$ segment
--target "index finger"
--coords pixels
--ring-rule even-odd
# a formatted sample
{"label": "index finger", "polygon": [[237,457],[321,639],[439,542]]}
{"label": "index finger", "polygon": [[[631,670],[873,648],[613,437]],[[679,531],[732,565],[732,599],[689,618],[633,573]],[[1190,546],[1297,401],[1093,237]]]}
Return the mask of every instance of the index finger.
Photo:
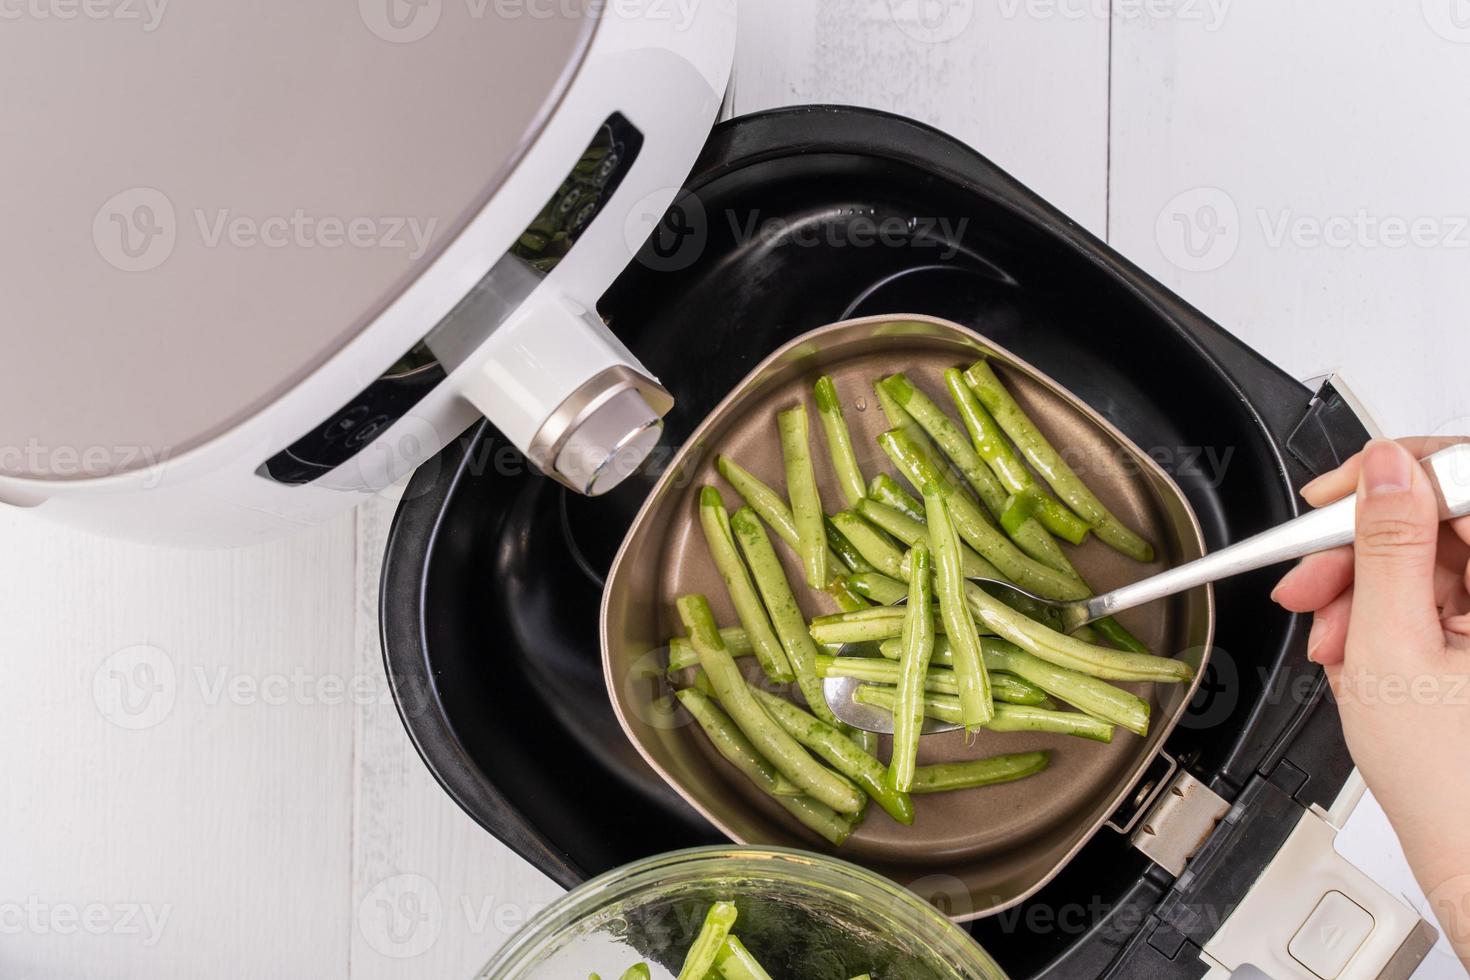
{"label": "index finger", "polygon": [[[1356,490],[1362,465],[1362,451],[1348,459],[1337,469],[1323,475],[1305,485],[1300,492],[1303,498],[1314,508],[1319,508],[1348,496]],[[1470,442],[1470,437],[1456,436],[1420,436],[1403,438],[1395,440],[1417,458],[1421,459],[1450,446]],[[1470,518],[1461,518],[1450,522],[1456,533],[1465,543],[1470,543]]]}

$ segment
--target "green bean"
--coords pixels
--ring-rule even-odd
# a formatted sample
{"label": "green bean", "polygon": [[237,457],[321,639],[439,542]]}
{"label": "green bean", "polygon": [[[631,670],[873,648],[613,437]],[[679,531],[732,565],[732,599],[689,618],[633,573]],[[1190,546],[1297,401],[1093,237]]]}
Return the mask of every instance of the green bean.
{"label": "green bean", "polygon": [[[737,493],[788,546],[799,551],[799,537],[794,517],[786,500],[779,493],[729,458],[721,455],[716,457],[716,467],[721,476],[734,487]],[[829,551],[828,561],[833,564],[843,561],[842,557]]]}
{"label": "green bean", "polygon": [[851,437],[836,390],[835,384],[829,376],[821,376],[814,385],[814,398],[821,423],[825,433],[830,456],[840,485],[850,507],[866,497],[866,485],[855,454]]}
{"label": "green bean", "polygon": [[709,909],[700,932],[688,951],[677,980],[703,980],[714,966],[717,956],[723,947],[726,939],[737,918],[737,908],[732,902],[716,901]]}
{"label": "green bean", "polygon": [[[1026,520],[1007,525],[1005,521],[1005,510],[1001,510],[1002,523],[1006,531],[1021,544],[1020,551],[1035,561],[1082,584],[1060,587],[1065,591],[1076,592],[1083,588],[1087,597],[1093,593],[1063,553],[1045,538],[1045,530]],[[891,513],[876,511],[872,506],[873,502],[887,506],[916,521],[922,519],[922,514],[913,512],[909,505],[917,504],[890,476],[879,474],[870,487],[870,502],[867,508],[859,507],[864,517],[911,546],[914,527],[897,522]],[[1148,649],[1110,616],[1097,622],[1098,629],[1120,648],[1146,654]],[[1043,501],[1051,501],[1056,511],[1066,516],[1057,519],[1063,526],[1062,536],[1073,543],[1081,543],[1090,528],[1050,497],[1044,497]],[[966,557],[966,576],[1010,580],[1008,575],[1004,574],[989,561],[971,550],[967,539],[966,550],[975,557]],[[952,368],[959,388],[969,395],[969,402],[984,418],[993,431],[993,436],[1003,444],[1005,438],[983,407],[963,383],[962,375]],[[963,535],[977,536],[987,539],[995,538],[983,524],[968,524],[964,513],[952,514]],[[1047,621],[1042,608],[1031,603],[1006,600],[1011,604],[1033,618]],[[1030,487],[1038,494],[1043,493],[1028,471],[1011,455],[1011,459],[1024,471]],[[941,469],[937,469],[935,474],[943,480],[948,475]],[[957,504],[953,507],[962,512],[967,509],[965,504]],[[995,543],[997,548],[1005,547],[999,539]],[[910,479],[923,475],[909,472]],[[976,511],[975,516],[983,519],[983,515]],[[1086,596],[1074,594],[1077,599]],[[951,375],[946,372],[947,383]],[[972,436],[976,430],[972,427]]]}
{"label": "green bean", "polygon": [[1051,754],[1045,750],[980,759],[923,766],[918,768],[913,784],[914,792],[923,793],[943,792],[980,787],[1019,780],[1045,770],[1049,764]]}
{"label": "green bean", "polygon": [[835,846],[842,846],[860,821],[858,815],[842,814],[807,796],[795,797],[774,797],[789,813],[810,830],[818,834]]}
{"label": "green bean", "polygon": [[838,723],[826,704],[819,681],[814,672],[815,658],[818,652],[807,630],[807,623],[793,594],[781,565],[759,519],[751,508],[743,507],[731,519],[731,526],[746,559],[797,684],[813,710],[830,723]]}
{"label": "green bean", "polygon": [[1044,564],[1021,552],[1013,542],[984,518],[974,504],[957,491],[922,455],[910,439],[901,432],[889,431],[879,436],[879,442],[894,462],[916,488],[922,491],[932,485],[944,497],[957,531],[980,555],[992,563],[1006,579],[1033,593],[1048,598],[1071,599],[1086,598],[1090,592],[1079,580]]}
{"label": "green bean", "polygon": [[845,613],[818,617],[809,624],[808,633],[814,642],[824,645],[836,645],[879,641],[900,636],[905,616],[905,607],[893,606],[879,606],[853,613]]}
{"label": "green bean", "polygon": [[[687,637],[673,637],[668,640],[667,645],[669,662],[667,670],[670,674],[699,665],[698,655]],[[752,656],[754,651],[748,635],[742,627],[721,628],[720,634],[730,655],[735,658]]]}
{"label": "green bean", "polygon": [[[981,641],[986,667],[998,678],[1012,674],[1035,688],[1071,705],[1088,714],[1142,735],[1147,734],[1151,709],[1149,703],[1130,692],[1094,677],[1047,662],[1027,653],[1009,641],[986,636]],[[942,666],[952,664],[952,654],[946,638],[936,639],[932,662]],[[897,640],[886,640],[880,646],[880,651],[891,660],[896,660],[901,651]],[[1000,697],[997,686],[997,700],[1012,700]]]}
{"label": "green bean", "polygon": [[860,593],[853,589],[847,576],[836,576],[829,584],[825,590],[834,600],[841,610],[849,612],[869,608],[872,604]]}
{"label": "green bean", "polygon": [[943,455],[918,423],[881,383],[875,384],[874,389],[886,418],[891,428],[903,431],[928,461],[937,469],[947,474],[948,464]]}
{"label": "green bean", "polygon": [[964,377],[967,384],[1024,456],[1057,494],[1078,516],[1091,525],[1099,538],[1117,550],[1141,562],[1151,561],[1154,553],[1152,545],[1130,529],[1100,501],[1064,460],[1018,404],[985,360],[980,359],[966,371]]}
{"label": "green bean", "polygon": [[878,733],[856,728],[848,728],[845,733],[857,748],[869,755],[876,757],[878,750]]}
{"label": "green bean", "polygon": [[906,793],[913,780],[924,716],[922,703],[935,636],[931,583],[933,577],[928,549],[924,544],[916,544],[909,553],[911,572],[907,606],[901,638],[903,650],[899,663],[898,698],[893,714],[893,743],[887,782],[896,790]]}
{"label": "green bean", "polygon": [[874,528],[853,511],[843,511],[832,516],[831,520],[870,564],[878,571],[891,578],[901,579],[903,554]]}
{"label": "green bean", "polygon": [[773,980],[751,953],[745,948],[737,936],[729,935],[715,961],[715,968],[721,980]]}
{"label": "green bean", "polygon": [[896,789],[885,781],[885,769],[877,759],[862,750],[840,730],[776,695],[752,687],[752,692],[773,718],[787,733],[838,772],[852,780],[900,824],[911,825],[914,816],[912,804],[905,793]]}
{"label": "green bean", "polygon": [[709,695],[695,688],[685,688],[675,692],[675,696],[705,732],[717,751],[764,792],[771,796],[786,797],[802,795],[802,791],[759,754],[755,747]]}
{"label": "green bean", "polygon": [[986,638],[981,640],[988,665],[994,664],[996,669],[1013,673],[1044,691],[1103,721],[1117,724],[1140,735],[1147,735],[1151,708],[1148,702],[1129,692],[1091,676],[1063,668],[1034,656],[1005,640],[994,638]]}
{"label": "green bean", "polygon": [[1095,621],[1092,625],[1096,630],[1100,634],[1111,643],[1121,649],[1133,652],[1146,654],[1150,652],[1148,647],[1113,617],[1109,616]]}
{"label": "green bean", "polygon": [[1041,490],[1031,473],[1015,452],[998,424],[966,384],[962,370],[951,368],[944,373],[946,387],[955,403],[976,452],[990,467],[1001,484],[1012,494],[1018,494],[1035,487],[1040,495],[1035,516],[1046,529],[1075,545],[1083,543],[1091,527],[1055,499]]}
{"label": "green bean", "polygon": [[641,962],[631,967],[622,974],[621,980],[651,980],[651,973],[649,968],[646,963]]}
{"label": "green bean", "polygon": [[1193,668],[1183,661],[1096,646],[1055,631],[1022,615],[985,593],[973,583],[966,583],[965,598],[972,612],[997,634],[1044,661],[1102,679],[1128,681],[1152,681],[1166,683],[1187,681],[1193,677]]}
{"label": "green bean", "polygon": [[[978,454],[960,429],[923,393],[914,387],[902,374],[891,376],[880,383],[932,440],[928,445],[917,443],[927,451],[936,442],[944,455],[938,460],[932,460],[941,473],[946,469],[945,458],[959,470],[990,514],[999,519],[1010,495]],[[1075,574],[1060,548],[1041,524],[1028,517],[1006,531],[1021,551],[1042,564],[1065,573]]]}
{"label": "green bean", "polygon": [[1008,495],[994,474],[980,457],[958,426],[925,394],[917,389],[903,373],[897,373],[878,382],[924,431],[965,478],[980,500],[994,514],[998,515]]}
{"label": "green bean", "polygon": [[[860,514],[871,523],[911,547],[929,540],[926,521],[911,518],[897,509],[870,499],[860,502],[858,509]],[[984,578],[1005,579],[996,568],[962,541],[961,550],[965,578]]]}
{"label": "green bean", "polygon": [[848,586],[855,592],[880,605],[894,605],[907,597],[907,590],[901,580],[891,578],[876,571],[864,573],[858,573],[847,577]]}
{"label": "green bean", "polygon": [[771,679],[785,682],[796,678],[758,595],[748,569],[736,550],[729,516],[726,511],[719,490],[706,486],[700,492],[699,512],[701,525],[711,555],[729,594],[737,615],[763,670]]}
{"label": "green bean", "polygon": [[963,723],[968,732],[988,724],[994,714],[990,685],[973,619],[964,599],[964,581],[959,541],[949,515],[944,495],[933,484],[923,487],[931,546],[934,551],[939,612],[952,648],[954,667],[958,683]]}
{"label": "green bean", "polygon": [[824,528],[830,552],[844,565],[853,572],[863,572],[874,571],[873,567],[829,518],[824,518]]}
{"label": "green bean", "polygon": [[751,694],[742,675],[723,645],[707,602],[703,596],[689,595],[678,598],[676,605],[719,702],[761,755],[814,799],[842,813],[855,813],[861,808],[863,799],[849,784],[814,760],[795,740],[776,724]]}
{"label": "green bean", "polygon": [[790,505],[798,534],[799,550],[808,585],[814,589],[822,589],[828,581],[826,535],[823,519],[823,511],[817,487],[810,450],[807,416],[804,404],[777,413],[777,421]]}
{"label": "green bean", "polygon": [[924,513],[922,503],[902,489],[898,482],[886,473],[880,473],[869,482],[868,497],[895,509],[916,520],[924,520]]}
{"label": "green bean", "polygon": [[[1002,704],[995,705],[995,715],[984,728],[997,732],[1033,732],[1061,734],[1104,742],[1111,742],[1114,726],[1092,716],[1076,712],[1064,712],[1033,706]],[[961,724],[960,700],[952,695],[926,693],[924,703],[925,716],[950,724]],[[895,688],[863,684],[852,695],[856,702],[891,711],[896,702]]]}
{"label": "green bean", "polygon": [[[1013,529],[1013,534],[1033,546],[1020,550],[991,527],[983,515],[962,493],[951,496],[951,515],[973,558],[966,557],[966,576],[1015,582],[1043,597],[1058,598],[1088,598],[1093,594],[1075,568],[1050,538],[1044,540],[1045,530],[1034,522],[1025,522]],[[916,487],[921,480],[935,480],[942,486],[954,486],[942,470],[926,466],[913,455],[920,447],[908,438],[895,438],[891,446],[883,447]],[[913,533],[913,527],[899,524],[891,512],[877,511],[873,500],[859,508],[865,517],[907,544],[914,544],[904,535]],[[1096,623],[1113,644],[1146,655],[1149,650],[1111,616]],[[1034,619],[1047,620],[1044,608],[1023,599],[1007,599],[1008,603]],[[988,543],[1005,562],[1003,570],[986,557],[971,551],[970,546],[979,548]],[[875,503],[882,506],[891,495],[886,492]],[[1016,574],[1030,578],[1030,585],[1020,582]]]}
{"label": "green bean", "polygon": [[[858,508],[861,515],[871,523],[911,546],[921,533],[928,534],[923,521],[894,506],[877,499],[871,498],[860,503]],[[973,550],[967,542],[962,547],[965,578],[991,578],[1006,582],[1010,579],[988,560]],[[1111,617],[1106,617],[1095,624],[1111,642],[1123,649],[1146,654],[1147,648]],[[1020,596],[1007,596],[1006,602],[1032,618],[1045,622],[1056,618],[1045,607]],[[1089,596],[1093,594],[1063,555],[1060,566],[1049,566],[1077,583],[1065,586],[1063,591],[1082,592]],[[973,534],[990,537],[983,524],[969,528]],[[951,515],[959,524],[961,517]]]}
{"label": "green bean", "polygon": [[[851,656],[824,656],[818,657],[817,670],[820,677],[846,677],[877,684],[899,685],[902,674],[900,664],[891,659]],[[989,671],[995,701],[1023,705],[1044,706],[1048,699],[1041,688],[1012,675]],[[925,676],[923,690],[932,693],[957,695],[959,687],[954,672],[946,666],[953,661],[946,656],[945,664],[938,664],[932,660]],[[947,655],[951,648],[944,638],[936,636],[934,648],[936,652],[942,647]],[[901,646],[901,639],[883,640],[883,646]]]}

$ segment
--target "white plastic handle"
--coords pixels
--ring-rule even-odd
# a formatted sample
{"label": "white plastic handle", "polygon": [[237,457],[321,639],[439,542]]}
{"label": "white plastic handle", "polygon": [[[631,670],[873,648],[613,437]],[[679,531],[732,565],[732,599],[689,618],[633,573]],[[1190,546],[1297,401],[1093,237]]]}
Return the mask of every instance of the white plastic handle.
{"label": "white plastic handle", "polygon": [[1335,837],[1363,795],[1364,783],[1355,770],[1331,810],[1309,809],[1255,884],[1199,954],[1211,968],[1208,978],[1215,980],[1250,964],[1276,980],[1404,980],[1436,941],[1437,933],[1410,905],[1390,893],[1337,853]]}

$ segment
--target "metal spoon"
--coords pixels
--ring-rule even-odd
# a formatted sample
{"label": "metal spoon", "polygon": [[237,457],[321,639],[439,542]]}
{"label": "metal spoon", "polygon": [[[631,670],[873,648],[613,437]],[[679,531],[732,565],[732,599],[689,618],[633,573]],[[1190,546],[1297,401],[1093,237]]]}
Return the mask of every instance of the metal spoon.
{"label": "metal spoon", "polygon": [[[994,594],[1007,590],[1054,611],[1065,633],[1107,616],[1221,579],[1351,543],[1355,537],[1355,494],[1209,555],[1132,584],[1085,600],[1061,601],[1039,597],[1012,584],[988,579],[972,579]],[[1441,521],[1470,515],[1470,444],[1457,444],[1421,460],[1438,497]],[[851,726],[880,733],[892,733],[892,718],[886,711],[852,701],[852,694],[859,682],[843,678],[829,678],[824,681],[824,694],[835,715]],[[953,731],[959,726],[928,722],[923,733]]]}

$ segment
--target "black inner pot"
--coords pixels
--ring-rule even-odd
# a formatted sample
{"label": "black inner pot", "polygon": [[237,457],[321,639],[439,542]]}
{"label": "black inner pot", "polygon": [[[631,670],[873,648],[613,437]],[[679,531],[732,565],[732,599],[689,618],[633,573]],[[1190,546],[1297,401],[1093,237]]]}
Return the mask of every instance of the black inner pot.
{"label": "black inner pot", "polygon": [[[1296,487],[1313,472],[1290,451],[1310,393],[964,146],[910,120],[859,110],[812,107],[737,119],[716,130],[682,198],[600,306],[615,331],[676,396],[664,442],[674,448],[753,365],[790,337],[825,323],[868,314],[927,313],[968,325],[1055,377],[1153,454],[1188,494],[1212,550],[1294,516]],[[585,499],[536,474],[484,423],[417,473],[395,521],[384,572],[382,610],[386,662],[409,733],[440,782],[475,819],[564,886],[652,853],[720,841],[715,832],[649,770],[619,730],[603,684],[597,630],[603,575],[654,477],[639,475],[605,498]],[[1330,802],[1348,769],[1334,726],[1309,723],[1321,691],[1301,656],[1302,631],[1267,598],[1275,572],[1268,570],[1217,585],[1217,646],[1208,678],[1166,750],[1231,801],[1286,761],[1294,775],[1286,792],[1303,802]],[[973,924],[972,931],[1011,975],[1096,976],[1139,938],[1173,879],[1106,829],[1041,893],[1020,908]],[[1357,422],[1338,418],[1330,431],[1314,430],[1316,457],[1362,442]],[[1264,697],[1300,677],[1303,695]],[[1319,734],[1311,742],[1290,738],[1303,727]]]}

